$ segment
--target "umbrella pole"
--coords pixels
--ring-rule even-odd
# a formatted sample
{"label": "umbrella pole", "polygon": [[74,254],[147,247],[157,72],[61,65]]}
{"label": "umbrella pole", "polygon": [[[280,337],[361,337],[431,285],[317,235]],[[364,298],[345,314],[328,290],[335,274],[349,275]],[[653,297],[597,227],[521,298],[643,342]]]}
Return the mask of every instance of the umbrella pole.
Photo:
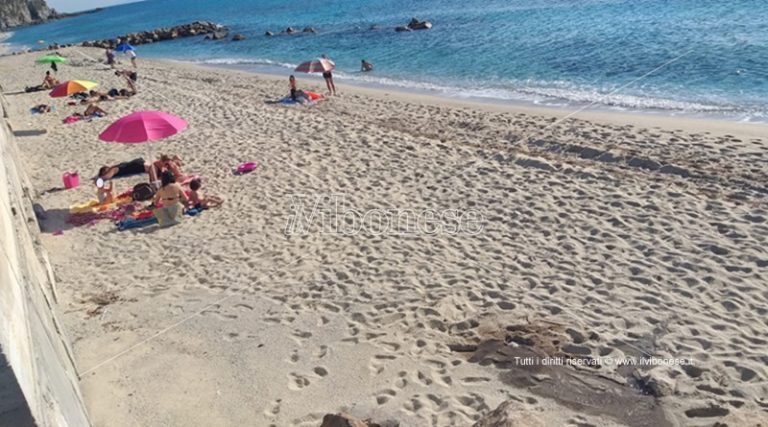
{"label": "umbrella pole", "polygon": [[150,178],[150,184],[156,189],[154,190],[159,190],[160,186],[160,178],[154,164],[155,163],[153,155],[152,142],[151,142],[147,144],[148,146],[148,153],[149,157],[150,167],[153,173],[149,176],[155,175],[155,179],[153,182]]}

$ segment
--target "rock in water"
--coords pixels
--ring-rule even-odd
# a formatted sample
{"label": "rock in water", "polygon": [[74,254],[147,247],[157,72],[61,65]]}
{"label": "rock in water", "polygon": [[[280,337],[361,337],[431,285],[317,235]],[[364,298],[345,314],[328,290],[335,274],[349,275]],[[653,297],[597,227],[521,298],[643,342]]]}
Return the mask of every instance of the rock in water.
{"label": "rock in water", "polygon": [[271,31],[266,31],[265,36],[266,36],[270,37],[274,35]]}
{"label": "rock in water", "polygon": [[241,34],[237,34],[232,37],[232,41],[241,41],[247,39]]}
{"label": "rock in water", "polygon": [[307,27],[303,29],[304,34],[305,33],[315,33],[318,31],[312,27]]}
{"label": "rock in water", "polygon": [[399,26],[395,28],[396,33],[397,32],[407,32],[412,30],[407,26]]}

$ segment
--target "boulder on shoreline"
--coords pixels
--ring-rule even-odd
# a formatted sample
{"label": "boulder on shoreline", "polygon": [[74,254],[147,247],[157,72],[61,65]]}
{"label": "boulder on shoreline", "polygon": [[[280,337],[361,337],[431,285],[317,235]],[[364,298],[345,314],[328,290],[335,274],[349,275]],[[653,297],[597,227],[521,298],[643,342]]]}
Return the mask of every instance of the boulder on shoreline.
{"label": "boulder on shoreline", "polygon": [[82,47],[114,48],[119,44],[123,42],[133,45],[140,45],[154,42],[201,35],[206,35],[208,39],[217,40],[221,38],[225,38],[228,34],[228,30],[224,27],[220,25],[206,21],[197,21],[169,28],[160,28],[153,30],[127,34],[120,36],[115,39],[109,39],[81,42]]}
{"label": "boulder on shoreline", "polygon": [[221,31],[216,31],[212,33],[205,36],[205,39],[210,40],[220,40],[225,39],[228,37],[229,31],[227,30],[219,30]]}

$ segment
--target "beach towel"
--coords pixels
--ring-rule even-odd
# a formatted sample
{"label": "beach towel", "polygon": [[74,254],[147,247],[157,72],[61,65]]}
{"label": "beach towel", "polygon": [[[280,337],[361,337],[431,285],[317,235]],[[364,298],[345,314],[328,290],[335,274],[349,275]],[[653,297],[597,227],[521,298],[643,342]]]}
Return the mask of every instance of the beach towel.
{"label": "beach towel", "polygon": [[155,216],[160,227],[166,227],[178,224],[182,221],[183,209],[182,205],[178,203],[174,203],[173,205],[157,208],[154,209],[153,212]]}
{"label": "beach towel", "polygon": [[[123,219],[116,222],[116,225],[119,231],[124,231],[130,229],[139,228],[158,223],[158,218],[153,214],[148,216],[142,212],[135,215],[131,215]],[[190,216],[194,216],[200,213],[203,210],[196,208],[186,209],[185,214]]]}

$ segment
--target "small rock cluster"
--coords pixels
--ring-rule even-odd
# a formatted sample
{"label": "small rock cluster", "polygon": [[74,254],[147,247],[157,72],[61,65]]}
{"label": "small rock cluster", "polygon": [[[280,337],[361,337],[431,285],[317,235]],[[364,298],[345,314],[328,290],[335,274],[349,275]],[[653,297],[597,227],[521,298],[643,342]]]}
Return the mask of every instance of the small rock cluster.
{"label": "small rock cluster", "polygon": [[407,25],[399,26],[395,28],[395,31],[400,32],[405,32],[414,30],[418,30],[431,29],[433,25],[428,21],[421,21],[414,17],[410,21]]}
{"label": "small rock cluster", "polygon": [[[122,42],[126,42],[132,45],[139,45],[162,41],[194,36],[220,34],[227,30],[220,25],[205,21],[196,21],[192,23],[166,28],[162,28],[149,31],[127,34],[117,38]],[[117,44],[117,40],[113,39],[104,39],[106,40],[90,41],[83,42],[81,45],[85,47],[114,48]]]}
{"label": "small rock cluster", "polygon": [[[279,34],[293,34],[302,32],[303,33],[317,33],[317,30],[313,27],[305,27],[303,30],[299,31],[298,29],[291,27],[288,27]],[[266,31],[265,36],[274,36],[275,34],[274,32],[270,31]]]}

